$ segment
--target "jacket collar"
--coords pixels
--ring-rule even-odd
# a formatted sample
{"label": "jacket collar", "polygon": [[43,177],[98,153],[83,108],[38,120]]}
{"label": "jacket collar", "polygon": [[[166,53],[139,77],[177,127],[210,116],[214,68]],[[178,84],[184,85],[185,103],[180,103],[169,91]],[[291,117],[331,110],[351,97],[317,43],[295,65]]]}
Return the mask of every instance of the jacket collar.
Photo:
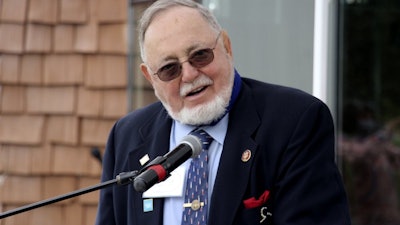
{"label": "jacket collar", "polygon": [[[139,147],[129,152],[129,164],[130,170],[138,170],[139,165],[137,160],[147,154],[151,160],[158,156],[166,154],[169,148],[169,142],[172,120],[168,115],[165,109],[160,104],[159,111],[151,122],[146,124],[139,129],[140,136],[142,143]],[[163,225],[163,199],[154,199],[150,200],[152,205],[152,212],[146,212],[141,208],[144,203],[144,200],[141,193],[135,192],[132,186],[133,195],[138,197],[133,199],[134,209],[131,216],[134,221],[140,221],[141,225]]]}
{"label": "jacket collar", "polygon": [[[210,212],[208,220],[210,225],[229,224],[233,224],[234,216],[220,216],[223,215],[234,215],[237,211],[242,203],[242,198],[245,193],[251,167],[255,155],[258,147],[252,138],[260,124],[260,119],[255,107],[256,103],[252,97],[250,88],[243,81],[242,89],[238,99],[231,111],[229,120],[228,129],[221,158],[212,196]],[[244,153],[251,153],[250,158],[244,158]]]}

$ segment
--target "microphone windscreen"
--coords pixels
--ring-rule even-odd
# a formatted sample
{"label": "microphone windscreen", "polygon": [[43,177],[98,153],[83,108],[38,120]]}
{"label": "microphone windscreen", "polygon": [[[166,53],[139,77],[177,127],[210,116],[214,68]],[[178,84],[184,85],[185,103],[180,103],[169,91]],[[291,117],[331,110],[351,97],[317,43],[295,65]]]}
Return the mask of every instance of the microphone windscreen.
{"label": "microphone windscreen", "polygon": [[201,152],[202,148],[202,144],[200,139],[197,137],[193,135],[187,135],[182,139],[180,143],[184,143],[189,145],[191,147],[192,151],[192,156],[190,157],[194,158],[198,156]]}

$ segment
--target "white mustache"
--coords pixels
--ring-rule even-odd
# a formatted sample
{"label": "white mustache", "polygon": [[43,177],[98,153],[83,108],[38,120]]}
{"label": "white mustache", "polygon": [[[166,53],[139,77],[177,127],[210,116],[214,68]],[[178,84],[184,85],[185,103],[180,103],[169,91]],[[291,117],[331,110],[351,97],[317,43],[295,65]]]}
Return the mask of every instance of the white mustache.
{"label": "white mustache", "polygon": [[212,80],[208,77],[204,75],[203,75],[199,77],[191,83],[183,83],[183,84],[180,88],[180,94],[182,97],[186,96],[191,92],[201,87],[213,84],[213,80]]}

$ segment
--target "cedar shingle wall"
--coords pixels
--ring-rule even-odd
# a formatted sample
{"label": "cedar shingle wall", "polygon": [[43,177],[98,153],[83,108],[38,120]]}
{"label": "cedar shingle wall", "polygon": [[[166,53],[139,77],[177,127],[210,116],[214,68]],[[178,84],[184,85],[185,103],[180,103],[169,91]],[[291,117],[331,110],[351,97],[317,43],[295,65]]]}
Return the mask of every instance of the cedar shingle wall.
{"label": "cedar shingle wall", "polygon": [[[109,131],[114,122],[128,111],[127,80],[127,66],[128,0],[0,0],[0,211],[6,211],[25,205],[99,183],[101,165],[91,154],[92,147],[97,147],[103,152]],[[0,225],[67,225],[93,224],[97,209],[98,192],[94,192],[0,220]],[[134,80],[135,88],[132,95],[135,109],[155,100],[149,85],[137,71]],[[136,19],[148,3],[135,4],[135,13]],[[140,62],[136,53],[135,66]]]}

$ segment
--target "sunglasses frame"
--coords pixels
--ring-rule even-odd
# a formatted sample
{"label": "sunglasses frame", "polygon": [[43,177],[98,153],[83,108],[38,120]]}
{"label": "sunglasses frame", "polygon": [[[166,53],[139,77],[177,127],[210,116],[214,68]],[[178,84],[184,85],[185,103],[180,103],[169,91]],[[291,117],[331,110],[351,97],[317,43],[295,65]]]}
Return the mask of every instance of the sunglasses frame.
{"label": "sunglasses frame", "polygon": [[[177,61],[176,62],[165,65],[158,69],[156,73],[152,74],[159,77],[159,79],[165,82],[167,82],[175,79],[181,75],[182,71],[182,64],[186,62],[189,62],[191,66],[192,66],[198,69],[206,66],[213,62],[214,58],[214,51],[217,46],[219,38],[220,37],[222,32],[219,32],[215,41],[214,47],[212,48],[206,48],[200,49],[190,54],[187,60],[181,62]],[[204,64],[200,64],[199,66],[196,66],[196,64],[192,64],[191,59],[198,53],[203,51],[205,51],[211,54],[211,59],[208,63]],[[161,72],[162,73],[161,69],[168,65],[172,66],[177,66],[176,74],[175,74],[171,76],[160,76]]]}

